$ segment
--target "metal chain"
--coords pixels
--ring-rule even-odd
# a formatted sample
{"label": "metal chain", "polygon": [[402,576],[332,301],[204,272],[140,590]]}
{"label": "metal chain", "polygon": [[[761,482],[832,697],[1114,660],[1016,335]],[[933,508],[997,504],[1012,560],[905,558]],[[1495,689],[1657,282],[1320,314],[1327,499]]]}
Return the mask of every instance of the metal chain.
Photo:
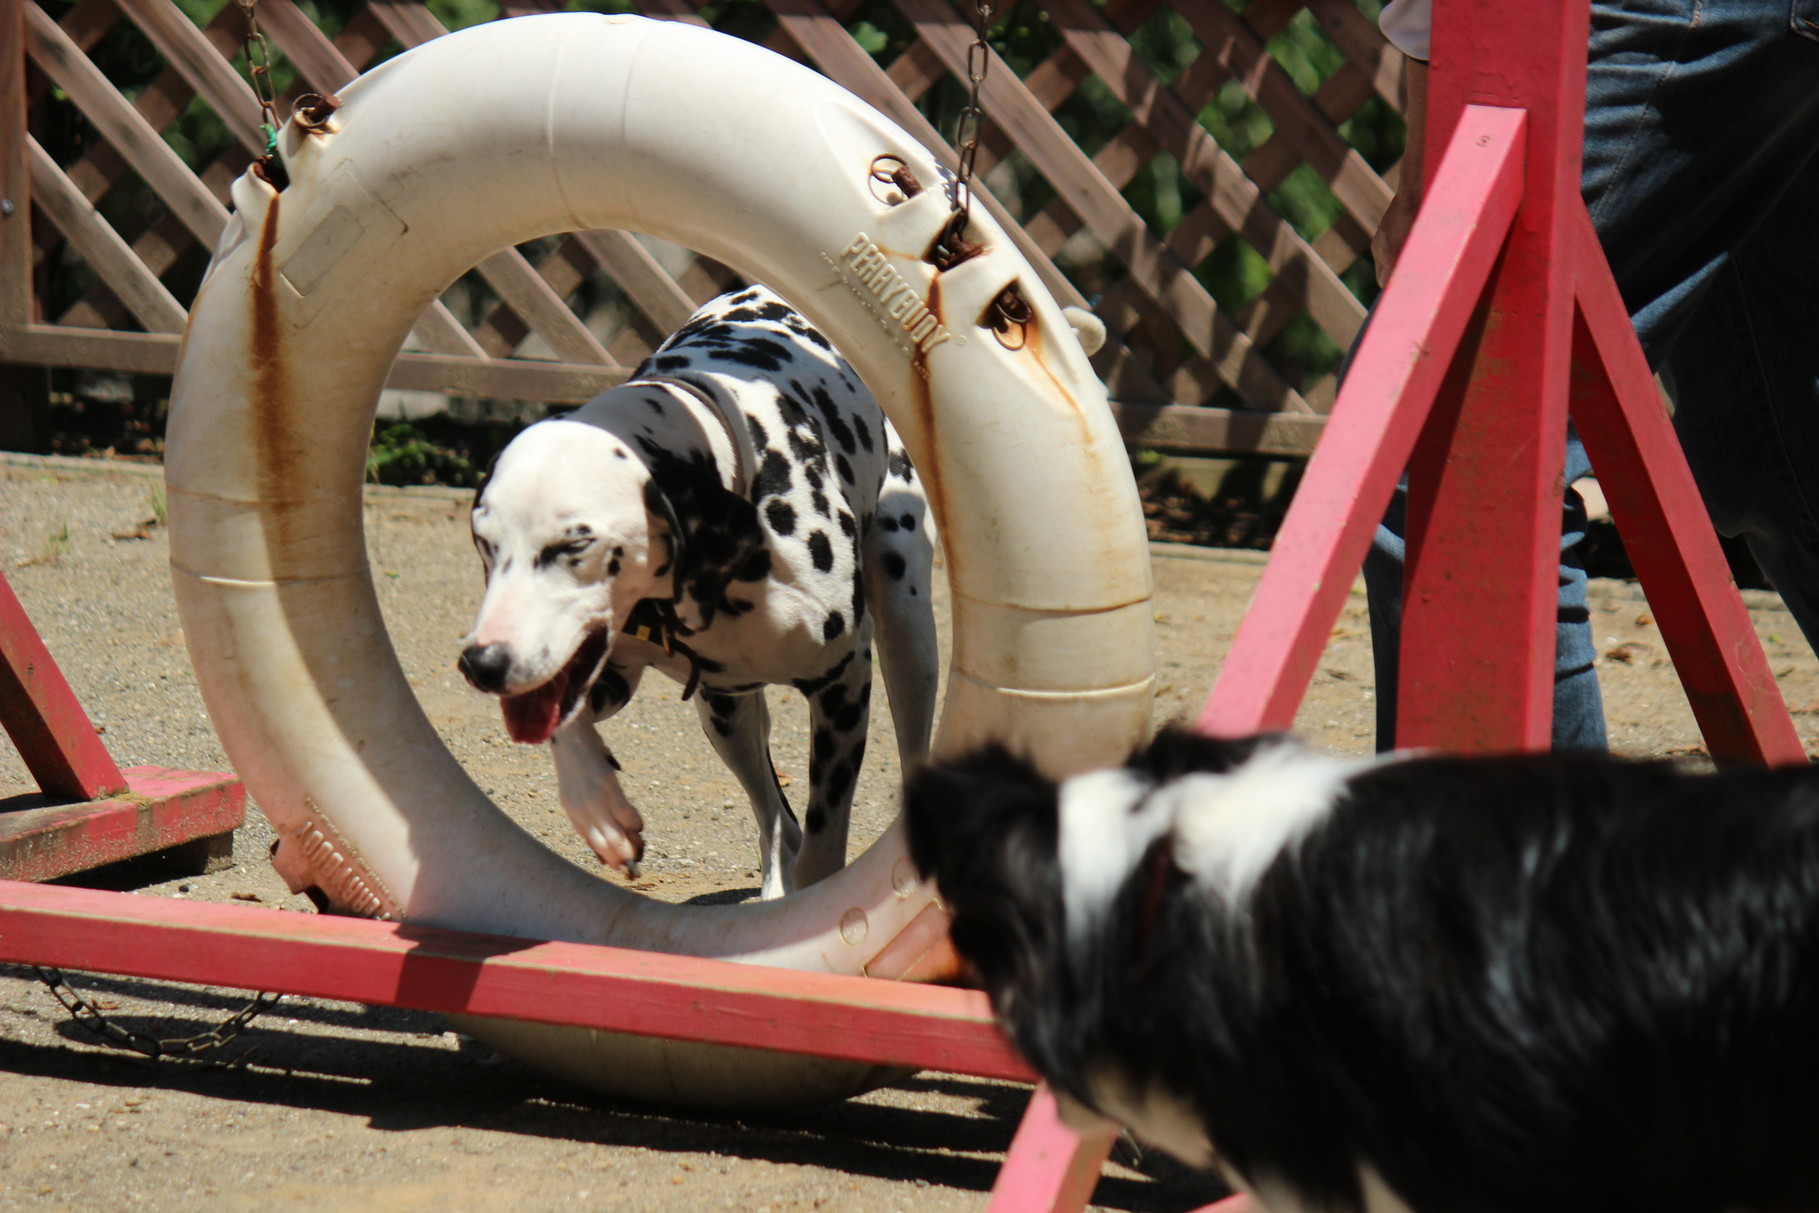
{"label": "metal chain", "polygon": [[243,43],[252,90],[261,108],[263,120],[261,129],[265,137],[264,159],[269,160],[276,154],[278,125],[275,94],[271,78],[271,60],[269,44],[258,26],[255,13],[257,0],[236,0],[245,15],[247,30]]}
{"label": "metal chain", "polygon": [[204,1055],[227,1045],[244,1033],[258,1016],[277,1004],[283,995],[259,993],[244,1007],[226,1020],[205,1032],[186,1038],[160,1039],[135,1032],[109,1020],[101,1010],[70,985],[60,970],[34,966],[34,971],[78,1025],[99,1041],[130,1050],[152,1058],[195,1062],[230,1069],[244,1064],[253,1049],[231,1059],[211,1058]]}
{"label": "metal chain", "polygon": [[956,230],[963,234],[972,199],[974,171],[984,114],[979,96],[991,61],[991,52],[985,36],[993,11],[992,6],[984,0],[975,0],[975,39],[968,49],[967,64],[970,87],[968,103],[961,111],[956,132],[956,144],[959,160],[953,210],[961,217]]}

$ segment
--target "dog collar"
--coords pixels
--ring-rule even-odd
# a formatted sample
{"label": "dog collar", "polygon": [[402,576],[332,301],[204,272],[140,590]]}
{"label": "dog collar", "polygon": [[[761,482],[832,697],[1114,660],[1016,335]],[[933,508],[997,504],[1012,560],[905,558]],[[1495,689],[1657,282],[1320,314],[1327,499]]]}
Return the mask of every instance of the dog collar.
{"label": "dog collar", "polygon": [[621,633],[662,648],[666,656],[681,655],[689,662],[689,673],[682,698],[685,702],[694,695],[700,680],[700,664],[696,653],[679,637],[673,602],[646,597],[635,604],[621,628]]}
{"label": "dog collar", "polygon": [[713,393],[686,379],[660,374],[645,374],[629,383],[665,386],[679,389],[701,403],[709,414],[720,423],[733,453],[735,482],[742,492],[749,488],[747,477],[747,459],[740,432],[732,418]]}

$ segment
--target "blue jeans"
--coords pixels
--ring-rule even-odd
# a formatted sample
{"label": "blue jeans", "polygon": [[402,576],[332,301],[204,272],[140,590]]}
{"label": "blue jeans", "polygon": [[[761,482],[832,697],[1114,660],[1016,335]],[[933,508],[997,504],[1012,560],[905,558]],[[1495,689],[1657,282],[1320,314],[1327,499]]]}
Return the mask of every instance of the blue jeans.
{"label": "blue jeans", "polygon": [[[1632,0],[1593,4],[1582,189],[1645,352],[1675,398],[1675,426],[1718,532],[1743,537],[1815,649],[1819,649],[1819,289],[1819,0]],[[1582,568],[1575,554],[1586,516],[1571,483],[1590,469],[1576,437],[1569,433],[1558,616],[1553,738],[1556,748],[1604,748],[1606,738]],[[1400,489],[1364,563],[1377,668],[1378,748],[1393,746],[1403,567],[1403,497]]]}

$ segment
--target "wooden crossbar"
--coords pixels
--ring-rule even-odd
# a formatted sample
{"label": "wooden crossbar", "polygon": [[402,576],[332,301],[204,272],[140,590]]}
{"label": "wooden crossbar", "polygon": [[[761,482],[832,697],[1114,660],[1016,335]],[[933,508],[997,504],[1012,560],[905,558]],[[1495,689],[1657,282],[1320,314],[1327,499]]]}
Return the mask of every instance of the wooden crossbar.
{"label": "wooden crossbar", "polygon": [[798,971],[617,948],[486,935],[418,925],[0,881],[0,960],[206,985],[222,985],[448,1013],[499,1017],[1019,1081],[1034,1079],[998,1030],[982,992]]}

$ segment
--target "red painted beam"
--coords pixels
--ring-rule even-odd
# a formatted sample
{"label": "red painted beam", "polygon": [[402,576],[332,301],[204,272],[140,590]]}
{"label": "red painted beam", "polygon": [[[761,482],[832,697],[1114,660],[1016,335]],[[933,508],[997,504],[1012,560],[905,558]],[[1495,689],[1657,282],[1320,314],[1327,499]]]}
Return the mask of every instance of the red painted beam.
{"label": "red painted beam", "polygon": [[1021,1081],[1035,1080],[997,1028],[983,992],[805,972],[599,946],[484,935],[423,926],[0,881],[0,961],[550,1023]]}
{"label": "red painted beam", "polygon": [[99,800],[127,791],[127,782],[95,732],[94,727],[4,577],[0,575],[0,721],[41,789],[48,795],[73,800]]}
{"label": "red painted beam", "polygon": [[197,840],[227,834],[244,823],[245,789],[233,775],[179,771],[153,767],[132,767],[125,772],[126,794],[108,799],[73,804],[48,802],[46,797],[18,797],[0,812],[0,880],[47,881],[124,860],[149,855]]}
{"label": "red painted beam", "polygon": [[1077,1133],[1062,1122],[1054,1095],[1045,1084],[1035,1091],[993,1187],[988,1213],[1073,1213],[1087,1205],[1118,1133],[1108,1126],[1104,1131]]}
{"label": "red painted beam", "polygon": [[1524,158],[1528,167],[1520,207],[1470,341],[1461,350],[1456,386],[1442,392],[1409,468],[1407,555],[1396,743],[1466,752],[1546,749],[1551,737],[1560,501],[1571,353],[1573,265],[1570,219],[1579,197],[1589,0],[1564,0],[1546,5],[1485,4],[1463,21],[1434,23],[1428,95],[1429,148],[1482,105],[1525,109]]}
{"label": "red painted beam", "polygon": [[1791,765],[1805,761],[1804,749],[1743,605],[1622,299],[1606,263],[1588,215],[1581,209],[1574,233],[1579,244],[1571,410],[1616,522],[1712,756],[1719,760]]}
{"label": "red painted beam", "polygon": [[1469,108],[1447,149],[1395,271],[1375,310],[1277,539],[1262,579],[1206,702],[1199,724],[1206,732],[1228,736],[1289,728],[1378,523],[1382,518],[1505,239],[1523,188],[1524,115],[1518,109]]}

